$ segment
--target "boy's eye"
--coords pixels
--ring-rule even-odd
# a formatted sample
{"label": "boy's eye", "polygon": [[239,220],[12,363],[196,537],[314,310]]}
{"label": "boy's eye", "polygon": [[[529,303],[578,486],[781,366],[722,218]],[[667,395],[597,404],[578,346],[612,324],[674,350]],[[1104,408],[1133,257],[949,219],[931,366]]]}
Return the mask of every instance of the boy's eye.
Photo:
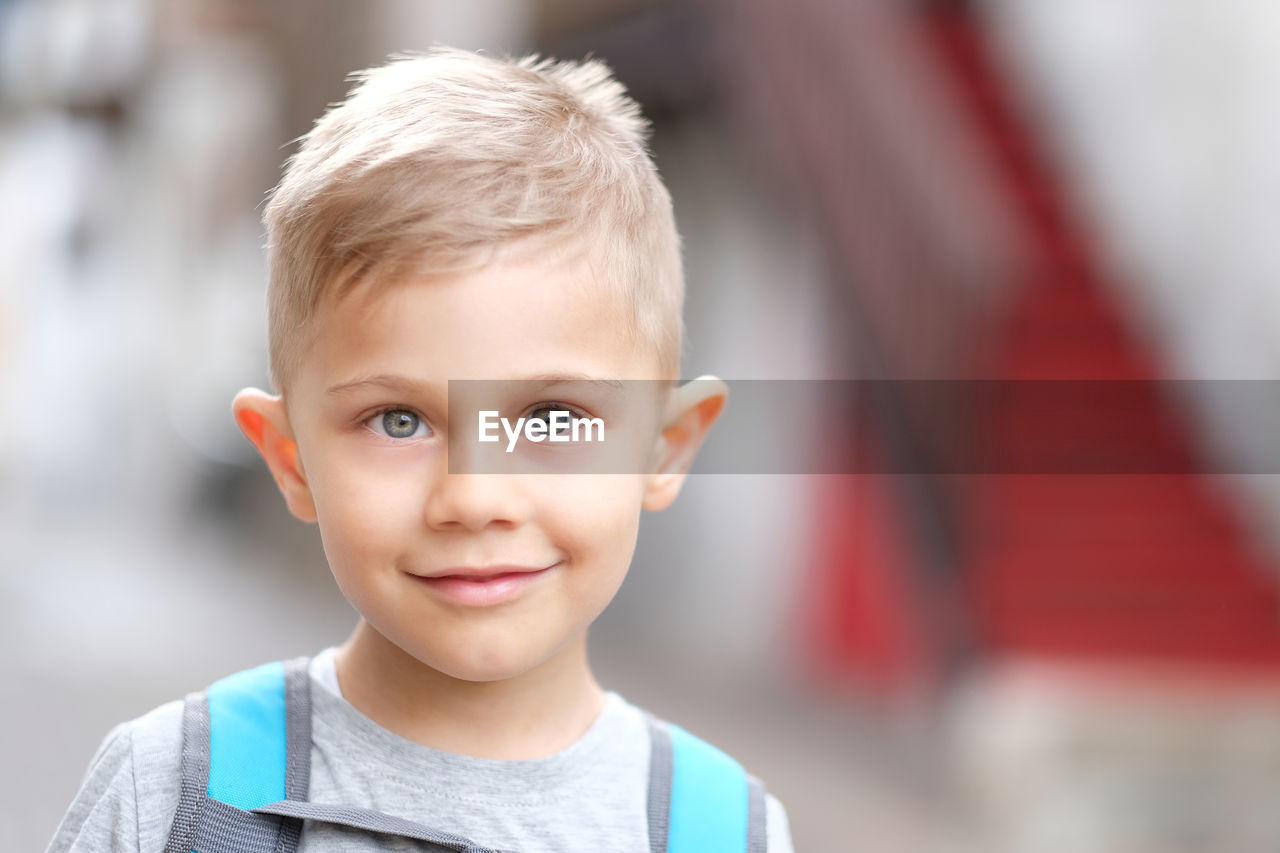
{"label": "boy's eye", "polygon": [[558,403],[545,403],[530,411],[527,417],[530,421],[537,420],[544,421],[547,425],[547,434],[552,435],[552,412],[567,412],[568,416],[561,415],[556,422],[555,426],[557,435],[565,435],[569,434],[571,422],[582,416],[566,404]]}
{"label": "boy's eye", "polygon": [[415,413],[406,409],[392,409],[374,415],[369,422],[373,430],[379,434],[392,438],[403,439],[426,436],[429,431],[425,422]]}

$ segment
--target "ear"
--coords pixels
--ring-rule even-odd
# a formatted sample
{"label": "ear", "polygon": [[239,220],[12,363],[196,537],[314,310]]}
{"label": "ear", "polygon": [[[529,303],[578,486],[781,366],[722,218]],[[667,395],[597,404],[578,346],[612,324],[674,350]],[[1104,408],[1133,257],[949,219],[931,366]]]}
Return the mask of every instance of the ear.
{"label": "ear", "polygon": [[263,457],[291,512],[305,522],[316,522],[315,505],[301,463],[283,399],[254,388],[248,388],[239,392],[233,400],[232,409],[235,420],[245,435]]}
{"label": "ear", "polygon": [[664,415],[662,431],[655,449],[657,465],[653,473],[648,476],[645,486],[642,505],[646,509],[654,511],[665,509],[675,500],[696,454],[707,433],[727,402],[728,390],[724,382],[713,376],[703,376],[672,389]]}

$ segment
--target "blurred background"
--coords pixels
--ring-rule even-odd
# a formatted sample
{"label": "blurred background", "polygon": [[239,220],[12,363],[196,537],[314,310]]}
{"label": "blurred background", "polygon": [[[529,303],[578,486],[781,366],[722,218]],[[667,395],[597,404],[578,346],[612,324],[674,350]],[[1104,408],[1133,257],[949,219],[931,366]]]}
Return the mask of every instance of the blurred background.
{"label": "blurred background", "polygon": [[[580,0],[0,0],[0,646],[0,817],[11,850],[44,849],[108,728],[235,670],[341,642],[356,620],[329,577],[316,530],[293,520],[228,413],[236,389],[267,382],[261,206],[297,136],[347,89],[347,73],[437,41],[473,49],[606,58],[655,122],[654,148],[687,246],[689,350],[682,373],[740,379],[894,379],[874,401],[839,419],[779,410],[771,430],[787,453],[820,454],[841,472],[857,457],[915,475],[692,476],[674,511],[646,517],[628,584],[592,632],[600,681],[734,753],[787,806],[797,850],[980,851],[1276,851],[1280,840],[1280,482],[1270,472],[1280,415],[1232,403],[1232,383],[1280,376],[1280,101],[1280,6],[1268,0],[862,0],[855,2]],[[1050,416],[1012,394],[959,424],[913,390],[919,380],[1199,380],[1131,396],[1124,407]],[[1159,474],[953,474],[933,460],[979,448],[1026,458],[1060,458],[1099,434],[1155,462]]]}

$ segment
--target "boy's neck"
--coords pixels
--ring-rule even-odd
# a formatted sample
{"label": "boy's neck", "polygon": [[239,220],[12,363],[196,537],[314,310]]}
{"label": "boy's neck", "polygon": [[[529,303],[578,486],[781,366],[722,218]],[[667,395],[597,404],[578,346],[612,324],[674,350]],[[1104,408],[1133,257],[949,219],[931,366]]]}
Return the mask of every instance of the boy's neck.
{"label": "boy's neck", "polygon": [[408,740],[443,751],[490,759],[525,760],[551,755],[574,743],[591,727],[604,707],[605,694],[591,674],[586,655],[585,631],[558,653],[524,674],[505,680],[478,682],[460,680],[422,664],[362,620],[336,655],[337,676],[344,698],[373,721]]}

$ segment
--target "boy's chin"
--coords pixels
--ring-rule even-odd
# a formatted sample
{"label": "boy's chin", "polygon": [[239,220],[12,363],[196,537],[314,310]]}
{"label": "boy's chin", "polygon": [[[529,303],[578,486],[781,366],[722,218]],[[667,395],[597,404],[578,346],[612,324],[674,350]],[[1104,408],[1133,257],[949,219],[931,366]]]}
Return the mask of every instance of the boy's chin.
{"label": "boy's chin", "polygon": [[506,650],[496,649],[487,650],[471,648],[455,654],[429,654],[417,658],[425,665],[451,678],[461,681],[479,683],[504,681],[522,676],[536,668],[544,661],[531,657],[527,648]]}

